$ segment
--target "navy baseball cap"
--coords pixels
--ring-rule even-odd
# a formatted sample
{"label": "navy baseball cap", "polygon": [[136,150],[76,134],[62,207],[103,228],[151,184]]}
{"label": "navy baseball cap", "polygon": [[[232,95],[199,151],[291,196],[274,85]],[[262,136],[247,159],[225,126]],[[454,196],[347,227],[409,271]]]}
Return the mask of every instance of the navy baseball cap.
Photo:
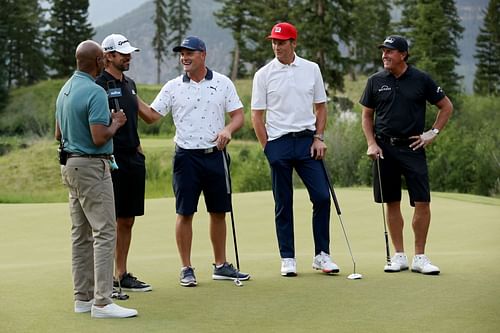
{"label": "navy baseball cap", "polygon": [[397,35],[393,35],[386,37],[386,38],[383,43],[378,46],[379,50],[381,48],[395,49],[398,50],[402,52],[408,52],[408,43],[406,39],[401,36]]}
{"label": "navy baseball cap", "polygon": [[174,47],[173,50],[175,52],[179,52],[183,49],[186,49],[196,51],[201,51],[205,52],[206,51],[206,47],[204,42],[199,38],[195,36],[190,36],[186,38],[182,41],[181,45]]}

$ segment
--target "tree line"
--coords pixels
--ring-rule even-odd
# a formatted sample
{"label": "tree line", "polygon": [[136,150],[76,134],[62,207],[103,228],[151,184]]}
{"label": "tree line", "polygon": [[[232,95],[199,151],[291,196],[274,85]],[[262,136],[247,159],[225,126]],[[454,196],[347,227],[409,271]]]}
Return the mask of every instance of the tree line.
{"label": "tree line", "polygon": [[[454,0],[395,0],[389,1],[367,0],[269,0],[264,2],[239,0],[213,0],[220,4],[219,9],[213,14],[218,25],[231,30],[235,45],[232,54],[231,76],[232,80],[249,77],[267,61],[269,45],[265,38],[271,26],[280,21],[289,21],[297,26],[299,33],[299,54],[319,64],[329,91],[334,95],[344,88],[344,78],[347,73],[353,78],[360,74],[370,74],[380,68],[380,54],[376,47],[387,35],[396,33],[403,34],[410,42],[410,62],[432,75],[451,97],[461,93],[460,77],[455,70],[460,53],[457,44],[463,33]],[[42,8],[38,0],[0,0],[2,15],[0,30],[1,63],[0,74],[0,102],[5,100],[9,88],[28,85],[50,77],[68,77],[74,69],[73,51],[81,40],[92,38],[94,31],[88,20],[89,0],[47,0],[48,8]],[[490,0],[487,8],[484,12],[484,21],[476,42],[477,71],[474,82],[475,94],[498,96],[500,88],[500,0]],[[190,0],[153,0],[155,7],[154,21],[155,33],[151,40],[157,62],[157,80],[159,80],[162,61],[167,56],[172,45],[180,43],[189,29],[191,22]],[[395,9],[402,13],[396,22],[391,19],[391,12]]]}

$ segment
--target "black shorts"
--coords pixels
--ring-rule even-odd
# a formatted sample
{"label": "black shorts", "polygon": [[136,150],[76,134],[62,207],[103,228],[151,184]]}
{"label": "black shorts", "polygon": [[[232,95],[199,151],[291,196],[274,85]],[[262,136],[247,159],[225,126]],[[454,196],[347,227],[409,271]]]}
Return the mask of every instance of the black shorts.
{"label": "black shorts", "polygon": [[145,156],[139,152],[132,152],[130,153],[119,153],[114,155],[116,162],[118,165],[118,170],[112,171],[112,175],[115,203],[116,217],[131,217],[144,215],[145,183],[146,174],[145,161]]}
{"label": "black shorts", "polygon": [[[430,191],[425,149],[421,148],[415,151],[406,144],[402,145],[394,145],[377,139],[377,144],[382,148],[384,159],[380,159],[380,171],[382,182],[382,186],[383,202],[392,202],[401,201],[401,196],[402,176],[404,176],[409,195],[411,207],[416,202],[430,202]],[[373,175],[373,186],[375,202],[382,203],[379,184],[377,166],[377,162],[374,160],[372,169]]]}
{"label": "black shorts", "polygon": [[[223,157],[223,152],[216,149],[212,151],[208,152],[201,150],[183,149],[176,146],[176,151],[173,161],[173,188],[176,199],[176,210],[177,214],[186,216],[194,214],[197,211],[198,201],[202,191],[208,213],[216,213],[229,212],[231,207],[230,197],[226,180],[231,181],[226,176]],[[229,169],[229,157],[227,161]]]}

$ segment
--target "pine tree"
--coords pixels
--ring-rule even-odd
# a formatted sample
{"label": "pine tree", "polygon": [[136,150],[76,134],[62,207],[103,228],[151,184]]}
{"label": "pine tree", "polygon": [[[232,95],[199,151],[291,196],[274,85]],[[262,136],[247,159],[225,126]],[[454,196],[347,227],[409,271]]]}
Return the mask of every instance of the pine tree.
{"label": "pine tree", "polygon": [[6,63],[3,75],[5,81],[1,83],[8,89],[13,86],[27,85],[32,84],[46,77],[45,57],[43,51],[45,47],[41,32],[45,22],[43,16],[43,11],[37,0],[7,0],[3,4],[1,9],[4,17],[2,20],[2,35],[1,40],[3,57],[2,61]]}
{"label": "pine tree", "polygon": [[[168,24],[167,29],[171,32],[166,42],[170,45],[180,45],[182,41],[186,36],[186,35],[191,23],[191,19],[190,0],[169,0],[167,7],[168,15]],[[182,68],[179,64],[179,72],[182,72]],[[177,57],[177,54],[174,55]]]}
{"label": "pine tree", "polygon": [[[353,25],[352,38],[349,44],[349,51],[351,62],[351,76],[354,80],[357,72],[364,74],[370,74],[376,71],[381,65],[381,55],[376,46],[381,43],[389,33],[390,29],[391,18],[390,11],[391,7],[390,2],[385,2],[377,0],[354,0],[354,6],[351,12]],[[370,29],[366,28],[366,22],[370,22]]]}
{"label": "pine tree", "polygon": [[75,70],[75,63],[73,55],[78,44],[83,41],[92,38],[94,31],[88,20],[88,14],[89,0],[51,0],[52,5],[50,11],[51,16],[49,22],[49,28],[47,32],[47,38],[49,42],[50,54],[50,67],[54,72],[53,77],[67,77]]}
{"label": "pine tree", "polygon": [[246,74],[245,67],[241,59],[240,53],[242,49],[245,49],[245,44],[242,35],[245,28],[246,21],[245,18],[247,10],[246,5],[249,1],[241,0],[216,0],[214,1],[222,3],[222,7],[217,11],[214,14],[217,23],[220,27],[230,29],[232,32],[233,39],[235,42],[235,46],[232,55],[233,61],[232,61],[230,78],[234,81],[238,78],[242,77]]}
{"label": "pine tree", "polygon": [[343,77],[348,67],[348,60],[340,54],[339,40],[348,44],[352,28],[349,12],[352,7],[352,2],[349,0],[319,0],[307,1],[299,0],[293,1],[292,12],[294,21],[299,33],[297,51],[299,55],[317,63],[320,67],[325,83],[329,90],[337,90],[342,91],[344,87]]}
{"label": "pine tree", "polygon": [[453,0],[417,0],[413,1],[403,2],[403,15],[401,23],[402,31],[404,31],[410,42],[410,61],[416,64],[417,67],[429,73],[438,84],[440,84],[448,95],[452,95],[460,93],[460,77],[455,70],[460,55],[457,42],[461,37],[464,29],[460,24],[460,20]]}
{"label": "pine tree", "polygon": [[500,96],[500,8],[500,0],[490,0],[489,4],[486,11],[484,11],[484,21],[476,40],[476,57],[478,61],[477,66],[474,83],[474,93],[482,95]]}
{"label": "pine tree", "polygon": [[154,0],[155,7],[155,11],[154,24],[156,28],[154,38],[153,36],[152,44],[155,54],[155,58],[157,61],[157,76],[156,83],[159,84],[160,83],[161,69],[162,62],[165,56],[168,52],[166,43],[167,43],[166,35],[167,33],[167,22],[166,7],[165,0]]}

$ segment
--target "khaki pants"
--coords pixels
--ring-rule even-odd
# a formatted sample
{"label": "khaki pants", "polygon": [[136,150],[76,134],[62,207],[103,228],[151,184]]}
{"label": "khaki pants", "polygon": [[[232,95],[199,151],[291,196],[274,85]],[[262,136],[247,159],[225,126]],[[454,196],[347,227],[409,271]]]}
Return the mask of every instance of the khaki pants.
{"label": "khaki pants", "polygon": [[71,236],[72,240],[72,270],[74,286],[74,299],[86,301],[95,298],[95,305],[104,305],[112,303],[111,296],[113,284],[113,269],[116,234],[116,224],[113,189],[108,161],[104,159],[76,157],[68,159],[67,164],[61,168],[61,172],[64,184],[69,188],[69,205],[72,222]]}

